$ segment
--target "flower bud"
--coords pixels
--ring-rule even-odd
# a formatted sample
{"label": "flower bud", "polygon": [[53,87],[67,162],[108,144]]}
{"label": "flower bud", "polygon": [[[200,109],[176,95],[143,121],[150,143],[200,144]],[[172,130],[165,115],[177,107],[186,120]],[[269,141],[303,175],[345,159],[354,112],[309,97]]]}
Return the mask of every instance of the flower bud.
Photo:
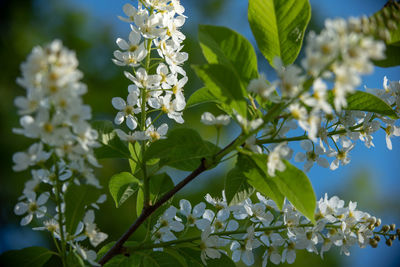
{"label": "flower bud", "polygon": [[390,229],[391,231],[395,231],[396,229],[396,225],[394,223],[390,225]]}
{"label": "flower bud", "polygon": [[378,218],[375,224],[376,227],[379,227],[381,224],[381,219]]}
{"label": "flower bud", "polygon": [[383,231],[385,233],[389,231],[390,230],[390,226],[388,225],[383,225],[381,231]]}
{"label": "flower bud", "polygon": [[381,240],[380,236],[376,235],[375,237],[374,235],[374,239],[378,242]]}
{"label": "flower bud", "polygon": [[377,220],[375,216],[373,216],[369,218],[368,217],[367,221],[372,224],[375,224]]}
{"label": "flower bud", "polygon": [[391,235],[390,238],[393,242],[396,238],[396,235]]}
{"label": "flower bud", "polygon": [[370,239],[369,242],[369,244],[372,246],[370,247],[376,248],[378,246],[378,242],[374,239]]}
{"label": "flower bud", "polygon": [[387,239],[386,242],[387,247],[388,246],[392,246],[392,240],[391,239]]}

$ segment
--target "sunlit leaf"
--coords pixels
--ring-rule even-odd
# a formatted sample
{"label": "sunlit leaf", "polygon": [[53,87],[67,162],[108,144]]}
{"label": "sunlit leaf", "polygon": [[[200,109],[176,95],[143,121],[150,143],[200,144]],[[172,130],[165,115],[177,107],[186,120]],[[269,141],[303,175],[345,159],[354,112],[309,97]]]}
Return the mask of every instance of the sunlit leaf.
{"label": "sunlit leaf", "polygon": [[248,15],[250,26],[257,43],[260,50],[272,66],[274,66],[273,61],[275,57],[280,57],[285,65],[293,63],[299,53],[301,48],[305,30],[311,17],[311,8],[308,0],[249,0]]}
{"label": "sunlit leaf", "polygon": [[188,128],[179,128],[169,131],[167,139],[159,140],[151,145],[146,152],[146,159],[159,158],[160,160],[159,164],[162,166],[167,165],[185,171],[191,171],[199,167],[202,159],[212,155],[220,149],[213,144],[207,141],[204,141],[196,131]]}
{"label": "sunlit leaf", "polygon": [[196,73],[204,83],[210,92],[216,99],[230,108],[227,112],[232,114],[234,110],[243,116],[246,116],[247,110],[247,104],[245,100],[246,95],[244,90],[241,85],[240,79],[230,68],[223,65],[215,64],[206,64],[208,65],[194,66],[193,67]]}
{"label": "sunlit leaf", "polygon": [[126,172],[123,172],[116,174],[111,177],[109,183],[109,189],[112,196],[115,202],[117,208],[121,206],[125,201],[137,191],[139,187],[140,181],[131,174],[132,173]]}
{"label": "sunlit leaf", "polygon": [[235,31],[225,27],[208,25],[199,25],[199,39],[201,48],[206,59],[210,64],[219,64],[224,65],[230,68],[234,71],[236,75],[244,81],[246,86],[251,79],[257,78],[258,74],[256,54],[252,45],[247,39]]}

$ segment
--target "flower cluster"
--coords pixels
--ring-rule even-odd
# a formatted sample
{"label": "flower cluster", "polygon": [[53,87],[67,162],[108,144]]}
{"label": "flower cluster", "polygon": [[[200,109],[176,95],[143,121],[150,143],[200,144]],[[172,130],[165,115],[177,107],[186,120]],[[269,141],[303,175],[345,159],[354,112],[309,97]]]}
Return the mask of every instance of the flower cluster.
{"label": "flower cluster", "polygon": [[[360,75],[373,72],[373,65],[372,60],[384,59],[385,46],[384,42],[376,40],[371,36],[355,32],[355,28],[361,27],[362,19],[351,18],[348,23],[343,19],[327,20],[325,23],[325,28],[318,36],[314,33],[310,33],[307,40],[306,53],[306,57],[302,64],[309,74],[316,78],[321,76],[333,83],[334,105],[335,109],[339,111],[347,106],[346,99],[347,94],[355,91],[355,88],[360,85],[361,81]],[[323,103],[317,103],[323,96],[319,95],[325,93],[326,85],[320,81],[318,85],[314,84],[315,97],[313,99],[314,105],[308,104],[314,108],[319,105],[326,113],[330,113],[329,110],[322,108]]]}
{"label": "flower cluster", "polygon": [[[279,80],[268,83],[264,75],[250,82],[247,89],[254,99],[259,100],[254,105],[257,110],[274,103],[286,106],[281,116],[276,120],[265,124],[261,132],[250,138],[246,141],[246,147],[256,153],[261,153],[266,150],[269,155],[268,167],[270,176],[275,176],[275,170],[284,171],[283,159],[291,159],[293,150],[287,145],[291,141],[302,141],[301,146],[304,151],[296,154],[294,160],[298,162],[305,162],[304,170],[308,172],[315,162],[320,166],[334,170],[338,168],[340,164],[345,165],[350,162],[349,152],[354,148],[357,140],[361,140],[368,148],[374,147],[373,134],[380,129],[384,129],[386,133],[386,140],[388,149],[392,149],[391,137],[400,135],[400,129],[395,124],[399,115],[400,90],[399,82],[389,82],[385,76],[384,89],[366,89],[387,103],[387,106],[398,116],[386,116],[373,112],[353,110],[348,110],[347,98],[361,83],[361,75],[371,73],[373,69],[372,60],[383,59],[385,47],[383,42],[375,39],[370,35],[365,34],[357,29],[366,23],[361,19],[351,18],[348,22],[342,19],[327,20],[324,28],[319,35],[312,32],[308,36],[304,59],[302,63],[303,69],[295,65],[283,66],[281,61],[277,58],[274,63],[279,76]],[[254,117],[252,121],[247,121],[238,115],[236,119],[243,129],[252,130],[263,124],[262,117]],[[301,136],[290,135],[299,127],[306,132]],[[333,159],[330,163],[326,157]],[[256,126],[249,127],[252,123]]]}
{"label": "flower cluster", "polygon": [[[184,235],[190,227],[198,230],[198,238],[187,238],[188,242],[198,241],[198,245],[201,250],[201,259],[205,265],[208,258],[214,259],[220,257],[221,253],[228,254],[235,263],[241,261],[248,266],[254,265],[254,250],[261,247],[263,251],[263,266],[267,265],[268,260],[276,264],[287,262],[294,263],[296,256],[296,250],[303,250],[323,256],[331,247],[336,246],[340,248],[340,253],[350,255],[349,248],[357,244],[363,249],[369,244],[375,248],[381,235],[392,241],[396,235],[395,226],[383,226],[379,232],[375,229],[381,225],[381,220],[367,213],[356,209],[358,203],[350,202],[347,207],[344,201],[335,196],[330,198],[326,195],[318,201],[315,213],[315,224],[305,217],[288,202],[283,205],[282,211],[279,210],[275,202],[257,193],[258,202],[253,203],[249,198],[238,204],[229,206],[223,194],[223,199],[216,199],[207,194],[205,199],[211,209],[207,209],[206,203],[202,202],[196,205],[193,209],[189,201],[181,200],[179,209],[172,206],[168,208],[155,225],[152,234],[156,249],[161,249],[163,241],[171,245],[175,239],[180,243],[186,239]],[[179,241],[176,239],[179,234]]]}
{"label": "flower cluster", "polygon": [[[177,0],[140,1],[137,8],[128,3],[122,7],[126,17],[119,17],[124,21],[130,23],[131,31],[127,41],[119,37],[116,42],[120,50],[115,50],[113,62],[119,66],[130,67],[134,73],[125,71],[125,75],[133,84],[129,85],[126,101],[120,97],[112,98],[112,106],[119,111],[114,119],[115,124],[120,125],[125,121],[130,133],[121,130],[117,131],[120,138],[126,141],[147,140],[154,141],[164,137],[168,129],[167,123],[157,128],[154,127],[154,123],[162,114],[166,114],[171,119],[179,123],[183,123],[182,112],[186,105],[183,93],[183,88],[188,79],[185,72],[181,66],[188,58],[188,54],[181,51],[183,47],[181,43],[186,38],[179,28],[185,23],[184,8]],[[146,115],[151,112],[159,112],[154,121]],[[159,57],[154,57],[153,49],[157,51]]]}
{"label": "flower cluster", "polygon": [[[26,96],[20,96],[15,99],[15,103],[21,116],[20,120],[21,128],[14,129],[15,133],[34,139],[35,143],[31,145],[27,151],[15,153],[13,157],[15,172],[30,169],[32,177],[26,184],[19,203],[15,207],[15,214],[24,216],[21,221],[21,225],[30,224],[34,216],[42,219],[39,223],[44,226],[33,229],[49,231],[58,239],[67,237],[72,246],[79,248],[86,260],[88,254],[76,243],[88,237],[94,247],[108,236],[96,230],[93,210],[88,210],[87,215],[79,225],[76,233],[66,233],[65,226],[65,206],[64,195],[70,185],[84,183],[100,188],[99,183],[93,172],[93,167],[100,167],[92,150],[98,146],[97,140],[98,134],[87,121],[91,118],[91,110],[89,106],[83,104],[82,96],[87,90],[86,85],[81,82],[82,74],[77,68],[78,62],[74,52],[66,49],[58,39],[43,47],[37,46],[28,57],[27,61],[21,65],[22,75],[17,81],[26,91]],[[56,209],[52,213],[46,205],[49,198],[55,201]],[[105,201],[104,196],[99,199],[98,203]]]}

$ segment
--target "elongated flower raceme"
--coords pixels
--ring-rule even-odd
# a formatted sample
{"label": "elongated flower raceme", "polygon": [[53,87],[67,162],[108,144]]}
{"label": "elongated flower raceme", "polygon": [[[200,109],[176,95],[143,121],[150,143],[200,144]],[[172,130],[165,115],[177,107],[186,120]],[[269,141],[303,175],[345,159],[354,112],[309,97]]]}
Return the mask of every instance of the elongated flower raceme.
{"label": "elongated flower raceme", "polygon": [[[268,123],[254,136],[248,139],[245,147],[255,153],[267,152],[268,156],[268,170],[270,176],[275,176],[275,170],[283,171],[285,167],[282,161],[292,159],[293,151],[289,146],[290,141],[301,141],[301,146],[303,150],[295,154],[294,161],[299,162],[305,162],[304,170],[309,171],[314,164],[334,170],[351,162],[350,154],[359,139],[368,148],[374,147],[373,134],[382,128],[386,133],[386,141],[388,149],[392,149],[392,138],[400,135],[399,127],[397,125],[399,114],[398,108],[399,98],[398,81],[389,82],[385,76],[383,89],[366,89],[366,92],[371,93],[379,97],[378,102],[385,101],[388,114],[383,114],[370,110],[352,106],[348,107],[348,97],[355,92],[360,96],[368,97],[368,95],[355,89],[361,85],[361,75],[368,74],[373,71],[373,60],[378,60],[384,58],[385,45],[383,41],[375,39],[371,34],[362,32],[359,27],[368,27],[364,19],[352,18],[348,21],[343,19],[327,20],[324,29],[318,34],[311,32],[308,36],[305,48],[305,57],[302,62],[302,68],[295,65],[283,66],[280,59],[276,57],[275,64],[279,79],[268,83],[263,74],[249,82],[248,91],[257,101],[253,101],[254,108],[263,111],[264,103],[278,103],[287,107],[279,120]],[[248,121],[237,115],[237,120],[243,129],[256,129],[250,124],[263,125],[260,117],[254,116],[253,121]],[[293,136],[293,131],[299,127],[306,132],[303,136]]]}
{"label": "elongated flower raceme", "polygon": [[[116,131],[122,140],[133,142],[137,140],[146,140],[155,141],[161,138],[167,133],[168,128],[167,123],[155,128],[155,123],[162,114],[166,114],[171,119],[178,123],[183,123],[182,112],[186,105],[183,89],[188,79],[181,65],[188,59],[188,54],[182,51],[182,42],[186,37],[179,29],[185,23],[184,8],[178,1],[152,1],[139,1],[137,8],[128,3],[123,6],[124,16],[118,17],[123,21],[130,23],[130,33],[127,39],[119,38],[115,41],[120,49],[114,52],[113,62],[117,65],[127,68],[125,75],[132,83],[128,88],[128,95],[126,99],[116,97],[112,99],[112,106],[119,111],[114,119],[115,124],[120,125],[125,121],[129,131],[120,130]],[[153,112],[157,115],[153,119],[147,115]]]}
{"label": "elongated flower raceme", "polygon": [[[24,216],[21,221],[21,225],[27,225],[36,217],[40,226],[33,229],[40,230],[46,230],[63,243],[67,242],[82,255],[84,259],[94,262],[96,256],[94,251],[87,251],[78,244],[88,237],[92,245],[96,246],[107,238],[106,234],[99,232],[94,222],[94,211],[87,205],[85,218],[79,218],[81,221],[73,232],[67,233],[65,226],[65,194],[70,186],[74,184],[85,184],[92,185],[93,189],[100,188],[99,183],[93,172],[93,167],[100,167],[93,153],[93,149],[99,145],[96,140],[98,135],[88,122],[91,117],[91,110],[89,106],[83,104],[82,96],[87,90],[86,85],[81,82],[82,74],[77,68],[78,62],[74,52],[66,49],[58,39],[43,47],[37,46],[28,57],[27,61],[21,65],[22,75],[17,81],[26,91],[26,95],[17,97],[15,103],[21,116],[20,122],[21,128],[14,129],[14,132],[35,140],[27,151],[15,153],[13,157],[15,171],[30,170],[32,177],[26,184],[19,203],[15,207],[15,214]],[[104,202],[106,196],[102,196],[97,202]],[[56,203],[49,205],[49,198]],[[96,203],[92,204],[97,207]]]}
{"label": "elongated flower raceme", "polygon": [[[263,248],[263,266],[266,266],[268,261],[277,264],[286,262],[292,264],[295,260],[297,250],[306,250],[321,256],[334,247],[338,247],[341,254],[350,255],[350,247],[358,245],[362,249],[369,245],[376,247],[382,235],[390,241],[396,238],[396,230],[394,225],[387,225],[381,226],[381,220],[365,212],[357,210],[357,203],[350,201],[346,206],[344,201],[335,196],[330,198],[326,195],[317,202],[317,208],[314,215],[316,223],[313,223],[294,208],[290,202],[286,202],[281,211],[275,202],[257,193],[258,202],[253,203],[249,198],[238,204],[229,206],[225,198],[219,199],[212,198],[209,194],[205,198],[207,203],[202,202],[194,206],[187,200],[181,200],[179,208],[171,206],[163,214],[155,225],[152,234],[154,244],[144,245],[131,249],[133,254],[137,249],[150,248],[158,251],[164,247],[185,243],[189,246],[200,247],[201,251],[200,257],[205,265],[208,259],[220,258],[222,253],[230,256],[235,263],[240,261],[251,267],[254,263],[254,249]],[[187,237],[183,233],[191,232],[191,236]]]}

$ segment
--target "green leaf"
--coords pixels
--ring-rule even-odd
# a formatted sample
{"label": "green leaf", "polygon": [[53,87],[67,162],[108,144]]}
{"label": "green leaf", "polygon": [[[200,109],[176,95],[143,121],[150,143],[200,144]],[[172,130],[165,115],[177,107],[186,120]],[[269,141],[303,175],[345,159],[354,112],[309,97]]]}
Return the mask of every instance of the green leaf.
{"label": "green leaf", "polygon": [[[183,256],[184,256],[189,266],[194,267],[196,267],[205,266],[201,260],[201,251],[197,249],[187,248],[178,248],[179,253]],[[226,255],[222,253],[221,254],[220,258],[216,259],[209,259],[205,262],[207,262],[207,267],[236,267],[236,265],[232,260],[231,258]]]}
{"label": "green leaf", "polygon": [[167,192],[173,188],[174,184],[171,178],[168,174],[164,173],[162,173],[150,177],[150,191],[152,198],[153,202],[155,201],[157,197]]}
{"label": "green leaf", "polygon": [[130,158],[130,153],[128,147],[119,139],[117,135],[114,131],[114,128],[112,123],[108,121],[96,121],[92,123],[92,127],[98,131],[99,136],[98,140],[102,146],[94,150],[95,154],[98,159],[107,158]]}
{"label": "green leaf", "polygon": [[72,251],[73,252],[69,252],[67,256],[67,266],[76,267],[85,267],[85,264],[83,260],[76,252]]}
{"label": "green leaf", "polygon": [[248,184],[247,179],[243,172],[243,169],[239,166],[235,166],[232,170],[227,173],[225,180],[225,193],[228,204],[236,204],[241,202],[251,196],[254,192],[254,188]]}
{"label": "green leaf", "polygon": [[246,94],[245,89],[241,85],[239,77],[229,68],[223,65],[215,64],[205,64],[207,65],[196,66],[192,66],[198,76],[202,80],[209,91],[219,101],[223,103],[229,107],[228,113],[232,114],[232,110],[236,110],[240,114],[245,117],[247,112],[247,104],[245,100]]}
{"label": "green leaf", "polygon": [[115,256],[109,261],[103,266],[105,267],[132,267],[141,266],[142,259],[141,255],[135,254],[133,254],[128,257],[123,255],[117,255]]}
{"label": "green leaf", "polygon": [[282,172],[277,171],[275,176],[270,179],[276,179],[276,183],[279,189],[283,194],[293,205],[297,210],[307,217],[310,221],[315,222],[314,218],[314,214],[316,206],[316,199],[314,191],[311,183],[305,173],[297,168],[287,161],[285,160],[286,169]]}
{"label": "green leaf", "polygon": [[83,218],[85,211],[85,206],[89,205],[97,200],[99,194],[99,190],[93,186],[80,184],[82,185],[71,184],[68,188],[65,197],[66,208],[65,209],[66,231],[69,233],[75,233],[78,224]]}
{"label": "green leaf", "polygon": [[390,36],[389,40],[386,40],[386,44],[389,45],[400,46],[400,7],[397,1],[387,1],[384,7],[369,18],[375,25],[376,30],[375,31],[375,35],[378,39],[382,39],[381,35],[384,31],[388,31]]}
{"label": "green leaf", "polygon": [[[189,267],[189,266],[186,261],[186,260],[183,255],[182,255],[174,248],[168,248],[168,247],[163,249],[163,252],[167,253],[174,257],[179,263],[182,267]],[[192,267],[191,265],[190,267]]]}
{"label": "green leaf", "polygon": [[[386,115],[395,118],[397,118],[395,111],[384,101],[378,97],[372,94],[365,92],[361,91],[357,91],[354,93],[349,94],[346,98],[347,102],[347,106],[344,110],[355,110],[371,112],[377,113],[382,115]],[[330,90],[329,101],[332,105],[334,97]]]}
{"label": "green leaf", "polygon": [[[101,248],[97,253],[97,257],[96,261],[99,261],[111,248],[115,245],[116,241],[111,241],[113,242],[110,242],[101,247]],[[135,241],[128,241],[124,243],[124,246],[127,247],[133,246],[137,246],[139,243]]]}
{"label": "green leaf", "polygon": [[137,196],[136,205],[136,213],[138,217],[141,213],[144,205],[144,193],[142,189],[143,188],[139,188]]}
{"label": "green leaf", "polygon": [[199,40],[203,53],[209,64],[220,64],[231,68],[232,71],[245,82],[246,86],[250,81],[250,80],[258,77],[257,60],[256,54],[252,45],[247,39],[238,33],[230,29],[225,27],[206,25],[199,25]]}
{"label": "green leaf", "polygon": [[259,192],[263,195],[268,197],[272,199],[277,205],[279,209],[282,209],[283,204],[284,200],[284,196],[281,192],[277,185],[275,180],[272,179],[266,175],[267,169],[267,156],[263,154],[256,154],[252,153],[251,156],[243,154],[239,154],[238,159],[237,166],[242,170],[243,174],[247,179],[247,183],[255,188]]}
{"label": "green leaf", "polygon": [[182,265],[180,261],[174,256],[168,253],[163,252],[159,251],[154,251],[149,254],[145,255],[144,254],[143,266],[150,267],[182,267],[185,265]]}
{"label": "green leaf", "polygon": [[197,90],[190,96],[186,106],[186,110],[188,108],[194,107],[201,104],[210,103],[220,103],[216,97],[212,94],[210,92],[207,87],[204,87]]}
{"label": "green leaf", "polygon": [[[242,161],[246,162],[250,160],[257,166],[257,170],[261,170],[261,173],[256,171],[253,167],[248,173],[248,182],[259,191],[274,200],[280,209],[283,203],[283,197],[286,197],[293,205],[297,209],[310,220],[314,223],[314,215],[316,204],[316,198],[311,183],[306,175],[300,170],[285,160],[284,161],[286,168],[283,172],[276,171],[275,176],[271,178],[268,174],[268,170],[267,166],[268,156],[263,154],[255,154],[255,153],[250,156],[243,156]],[[241,163],[244,165],[247,163]]]}
{"label": "green leaf", "polygon": [[250,26],[259,48],[262,53],[273,67],[274,65],[273,61],[275,57],[280,57],[285,65],[293,63],[299,54],[304,36],[304,33],[311,16],[311,8],[308,0],[249,0],[248,15]]}
{"label": "green leaf", "polygon": [[18,250],[13,250],[7,251],[0,255],[0,263],[5,267],[9,266],[28,267],[41,267],[50,259],[54,252],[42,247],[30,247]]}
{"label": "green leaf", "polygon": [[130,143],[129,142],[128,147],[131,157],[129,160],[129,162],[130,168],[132,173],[135,173],[136,169],[140,166],[137,166],[137,162],[139,162],[140,158],[139,158],[140,156],[141,148],[139,143],[137,142],[134,144]]}
{"label": "green leaf", "polygon": [[168,134],[168,138],[156,141],[147,149],[145,157],[146,161],[153,158],[160,158],[159,166],[170,166],[183,171],[191,171],[199,167],[202,158],[205,158],[211,156],[216,153],[220,149],[212,143],[203,140],[195,130],[186,128],[179,128],[170,131]]}
{"label": "green leaf", "polygon": [[373,61],[376,66],[383,67],[390,67],[399,66],[400,64],[400,46],[391,45],[387,45],[386,48],[385,52],[386,58],[382,60]]}
{"label": "green leaf", "polygon": [[140,183],[141,182],[130,173],[128,172],[122,172],[112,176],[109,182],[109,189],[112,196],[115,202],[117,208],[121,206],[125,201],[137,191]]}

